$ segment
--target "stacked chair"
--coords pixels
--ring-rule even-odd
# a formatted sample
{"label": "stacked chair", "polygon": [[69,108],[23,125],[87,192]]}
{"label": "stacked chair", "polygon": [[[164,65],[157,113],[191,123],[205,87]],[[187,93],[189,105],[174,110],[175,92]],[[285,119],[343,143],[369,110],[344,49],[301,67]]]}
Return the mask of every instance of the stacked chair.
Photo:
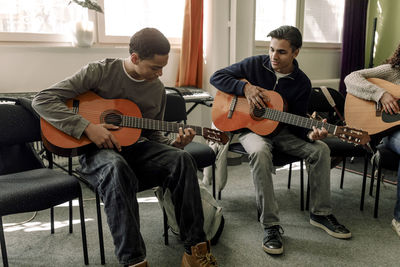
{"label": "stacked chair", "polygon": [[[51,233],[54,233],[54,206],[67,202],[69,202],[70,206],[69,230],[72,234],[72,200],[78,198],[80,215],[84,261],[87,266],[88,262],[88,256],[82,194],[79,181],[72,176],[52,169],[52,161],[49,162],[49,168],[45,167],[38,154],[33,147],[32,142],[42,141],[41,140],[39,119],[31,108],[31,102],[26,99],[0,99],[7,102],[0,103],[0,119],[2,127],[0,134],[0,240],[3,263],[4,267],[8,267],[8,257],[6,247],[2,218],[7,215],[28,212],[33,212],[50,209],[51,227]],[[47,156],[51,158],[51,153],[47,151]]]}

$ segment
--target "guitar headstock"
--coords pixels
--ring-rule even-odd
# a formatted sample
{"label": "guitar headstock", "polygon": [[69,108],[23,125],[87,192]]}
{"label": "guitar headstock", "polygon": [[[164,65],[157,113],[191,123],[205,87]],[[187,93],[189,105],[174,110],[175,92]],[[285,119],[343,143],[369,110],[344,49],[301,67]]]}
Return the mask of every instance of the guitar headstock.
{"label": "guitar headstock", "polygon": [[203,128],[203,134],[202,134],[205,139],[219,143],[225,144],[229,141],[229,137],[223,132],[215,129],[207,128]]}
{"label": "guitar headstock", "polygon": [[370,137],[366,131],[363,131],[358,129],[350,128],[346,126],[337,126],[334,135],[338,136],[339,138],[349,142],[354,143],[360,145],[364,145],[368,143],[371,140]]}

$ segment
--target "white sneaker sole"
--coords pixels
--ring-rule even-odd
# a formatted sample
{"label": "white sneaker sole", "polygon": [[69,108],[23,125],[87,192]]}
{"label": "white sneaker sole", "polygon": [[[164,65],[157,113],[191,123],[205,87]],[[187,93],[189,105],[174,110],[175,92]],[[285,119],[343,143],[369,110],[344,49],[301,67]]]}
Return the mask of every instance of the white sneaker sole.
{"label": "white sneaker sole", "polygon": [[283,252],[283,246],[279,249],[272,249],[268,248],[262,244],[263,249],[266,253],[276,255],[282,254]]}
{"label": "white sneaker sole", "polygon": [[325,226],[311,219],[310,220],[310,224],[317,227],[322,229],[324,230],[330,235],[336,238],[343,239],[347,239],[352,237],[351,233],[336,233],[332,231]]}
{"label": "white sneaker sole", "polygon": [[400,238],[400,232],[396,227],[393,222],[391,224],[392,228],[396,233]]}

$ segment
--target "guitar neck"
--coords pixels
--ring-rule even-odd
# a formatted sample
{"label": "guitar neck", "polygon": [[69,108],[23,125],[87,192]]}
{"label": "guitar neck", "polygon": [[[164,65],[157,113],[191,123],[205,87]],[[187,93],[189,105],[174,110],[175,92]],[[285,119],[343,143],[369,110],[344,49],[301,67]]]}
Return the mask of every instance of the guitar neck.
{"label": "guitar neck", "polygon": [[329,133],[334,134],[336,133],[337,126],[335,125],[316,120],[285,112],[268,108],[267,108],[262,116],[264,118],[285,123],[288,124],[297,126],[309,129],[313,129],[313,126],[320,129],[320,128],[324,127]]}
{"label": "guitar neck", "polygon": [[145,118],[140,118],[129,116],[122,115],[122,123],[118,126],[133,128],[145,129],[150,130],[155,130],[167,132],[178,133],[180,128],[184,129],[187,128],[191,128],[195,131],[196,135],[200,135],[203,136],[203,128],[199,126],[189,125],[182,123],[168,122],[164,121]]}

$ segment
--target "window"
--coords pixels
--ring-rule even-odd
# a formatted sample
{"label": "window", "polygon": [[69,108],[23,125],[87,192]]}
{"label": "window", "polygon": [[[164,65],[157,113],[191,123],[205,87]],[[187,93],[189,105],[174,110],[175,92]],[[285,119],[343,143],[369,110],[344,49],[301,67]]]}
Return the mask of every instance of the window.
{"label": "window", "polygon": [[283,0],[279,1],[273,0],[256,0],[256,23],[255,36],[256,40],[267,40],[267,36],[269,32],[277,28],[282,25],[289,25],[296,26],[296,4],[297,0]]}
{"label": "window", "polygon": [[167,36],[172,44],[180,44],[183,27],[185,0],[97,0],[98,4],[103,7],[104,14],[89,11],[74,3],[69,4],[71,0],[0,0],[0,41],[18,41],[27,42],[31,41],[48,42],[70,42],[72,39],[71,33],[76,21],[80,21],[89,19],[95,21],[95,25],[98,35],[98,42],[103,43],[121,43],[126,44],[133,33],[145,27],[153,27],[157,28]]}
{"label": "window", "polygon": [[87,16],[87,11],[75,4],[68,5],[69,1],[63,0],[0,0],[0,40],[5,41],[70,41],[71,22],[75,21],[83,16]]}
{"label": "window", "polygon": [[169,38],[172,43],[176,43],[181,39],[183,27],[185,0],[143,0],[139,1],[125,0],[103,0],[104,6],[104,15],[99,13],[99,34],[100,42],[111,42],[124,43],[128,42],[133,33],[145,27],[154,27],[158,29]]}
{"label": "window", "polygon": [[344,9],[344,0],[339,1],[335,0],[306,0],[305,3],[304,15],[304,19],[303,38],[305,42],[318,42],[337,43],[341,43],[342,39],[342,32]]}
{"label": "window", "polygon": [[264,41],[268,40],[266,36],[272,30],[282,25],[292,25],[298,27],[302,33],[304,42],[327,43],[341,43],[344,8],[344,0],[283,0],[279,1],[269,0],[256,0],[256,33],[255,35],[256,41]]}

